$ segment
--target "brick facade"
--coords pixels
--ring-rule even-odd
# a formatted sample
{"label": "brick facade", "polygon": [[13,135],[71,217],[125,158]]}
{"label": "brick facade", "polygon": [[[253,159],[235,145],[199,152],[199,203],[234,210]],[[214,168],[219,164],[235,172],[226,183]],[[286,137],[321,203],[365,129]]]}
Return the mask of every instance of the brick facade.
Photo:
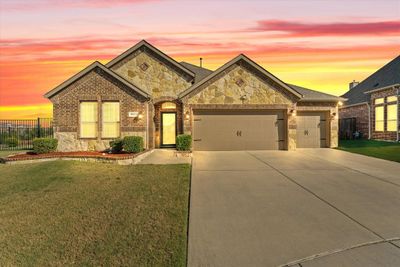
{"label": "brick facade", "polygon": [[356,118],[356,130],[361,132],[364,138],[368,138],[369,134],[369,109],[366,103],[363,104],[346,107],[341,107],[339,110],[339,117],[340,119],[351,118]]}
{"label": "brick facade", "polygon": [[[53,104],[53,114],[55,130],[55,135],[59,141],[59,150],[64,151],[89,150],[102,150],[109,146],[109,140],[105,140],[101,139],[101,133],[97,138],[91,139],[81,139],[79,136],[79,127],[80,123],[79,114],[80,101],[95,101],[99,103],[98,121],[102,122],[100,106],[103,101],[118,101],[120,104],[120,128],[121,136],[130,135],[141,135],[146,141],[147,109],[147,104],[141,96],[132,92],[132,90],[109,76],[101,70],[96,68],[80,79],[50,99]],[[141,119],[127,117],[129,111],[136,111],[143,115]],[[99,134],[101,131],[101,123],[99,123]]]}

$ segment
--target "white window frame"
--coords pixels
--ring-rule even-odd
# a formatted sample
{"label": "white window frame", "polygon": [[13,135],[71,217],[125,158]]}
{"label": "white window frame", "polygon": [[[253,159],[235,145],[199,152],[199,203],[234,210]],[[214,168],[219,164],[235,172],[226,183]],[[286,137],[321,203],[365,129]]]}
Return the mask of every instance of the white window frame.
{"label": "white window frame", "polygon": [[[102,119],[101,121],[102,125],[101,138],[104,139],[114,139],[120,137],[121,129],[120,130],[121,116],[121,106],[120,101],[104,101],[102,102],[101,103],[101,109]],[[118,120],[114,121],[104,121],[105,117],[104,110],[105,112],[104,105],[108,103],[117,103],[118,105]],[[117,135],[113,136],[105,136],[104,130],[105,128],[105,124],[107,124],[108,122],[109,124],[113,123],[117,124]]]}
{"label": "white window frame", "polygon": [[[97,101],[80,101],[79,106],[79,137],[85,139],[94,139],[98,137],[98,122],[99,106]],[[94,121],[82,121],[82,105],[85,103],[91,103],[96,104],[95,118]],[[90,123],[95,125],[95,134],[92,136],[88,136],[90,135],[85,136],[82,131],[83,129],[82,125],[84,124],[88,124]]]}

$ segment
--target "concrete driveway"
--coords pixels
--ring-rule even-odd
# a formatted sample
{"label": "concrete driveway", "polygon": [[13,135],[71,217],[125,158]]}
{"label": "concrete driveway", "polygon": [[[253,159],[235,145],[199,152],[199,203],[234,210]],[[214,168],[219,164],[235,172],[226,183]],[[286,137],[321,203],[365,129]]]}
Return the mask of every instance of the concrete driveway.
{"label": "concrete driveway", "polygon": [[193,162],[189,226],[189,241],[188,266],[378,266],[400,266],[400,164],[331,149],[305,149],[294,152],[281,151],[205,152],[195,152]]}

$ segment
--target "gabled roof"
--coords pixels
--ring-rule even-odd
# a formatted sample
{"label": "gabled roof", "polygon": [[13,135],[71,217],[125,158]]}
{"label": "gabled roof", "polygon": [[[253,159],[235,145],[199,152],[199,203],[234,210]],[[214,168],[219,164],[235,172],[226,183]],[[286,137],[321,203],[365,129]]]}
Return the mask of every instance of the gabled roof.
{"label": "gabled roof", "polygon": [[180,64],[172,58],[167,55],[146,41],[144,40],[143,40],[138,43],[107,63],[105,66],[108,68],[110,68],[125,58],[139,49],[143,48],[144,47],[157,55],[162,58],[175,67],[179,69],[188,75],[192,77],[195,77],[195,75],[192,71]]}
{"label": "gabled roof", "polygon": [[211,79],[215,77],[233,65],[241,61],[245,62],[257,70],[261,73],[280,85],[287,90],[299,98],[304,97],[300,93],[295,90],[269,72],[249,58],[243,54],[241,54],[231,60],[206,77],[186,90],[179,94],[179,98],[185,97],[191,93]]}
{"label": "gabled roof", "polygon": [[150,97],[147,93],[140,89],[117,74],[109,69],[107,69],[104,65],[97,61],[95,61],[95,62],[91,64],[84,69],[73,76],[44,95],[46,98],[50,98],[64,89],[87,74],[96,68],[99,68],[109,75],[117,80],[140,95],[147,99],[148,98]]}
{"label": "gabled roof", "polygon": [[287,84],[291,87],[303,95],[303,98],[298,101],[326,101],[330,102],[333,101],[335,102],[340,101],[344,101],[347,99],[340,97],[324,93],[314,90],[306,88],[291,84]]}
{"label": "gabled roof", "polygon": [[364,93],[365,92],[387,87],[393,85],[400,84],[400,55],[382,67],[374,73],[368,77],[355,87],[351,89],[342,96],[348,99],[345,103],[346,106],[349,105],[366,102],[369,102],[370,96]]}
{"label": "gabled roof", "polygon": [[196,83],[203,79],[212,73],[213,71],[210,70],[205,68],[201,67],[185,62],[180,62],[181,66],[182,65],[193,72],[194,74],[195,72],[195,83]]}

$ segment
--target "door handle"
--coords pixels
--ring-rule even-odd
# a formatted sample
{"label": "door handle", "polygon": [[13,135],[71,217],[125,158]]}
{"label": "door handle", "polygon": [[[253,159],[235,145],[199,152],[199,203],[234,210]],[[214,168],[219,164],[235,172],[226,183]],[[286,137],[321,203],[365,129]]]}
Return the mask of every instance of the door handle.
{"label": "door handle", "polygon": [[237,133],[236,131],[237,136],[241,137],[242,132],[238,130]]}
{"label": "door handle", "polygon": [[308,130],[305,130],[304,133],[304,135],[308,135]]}

